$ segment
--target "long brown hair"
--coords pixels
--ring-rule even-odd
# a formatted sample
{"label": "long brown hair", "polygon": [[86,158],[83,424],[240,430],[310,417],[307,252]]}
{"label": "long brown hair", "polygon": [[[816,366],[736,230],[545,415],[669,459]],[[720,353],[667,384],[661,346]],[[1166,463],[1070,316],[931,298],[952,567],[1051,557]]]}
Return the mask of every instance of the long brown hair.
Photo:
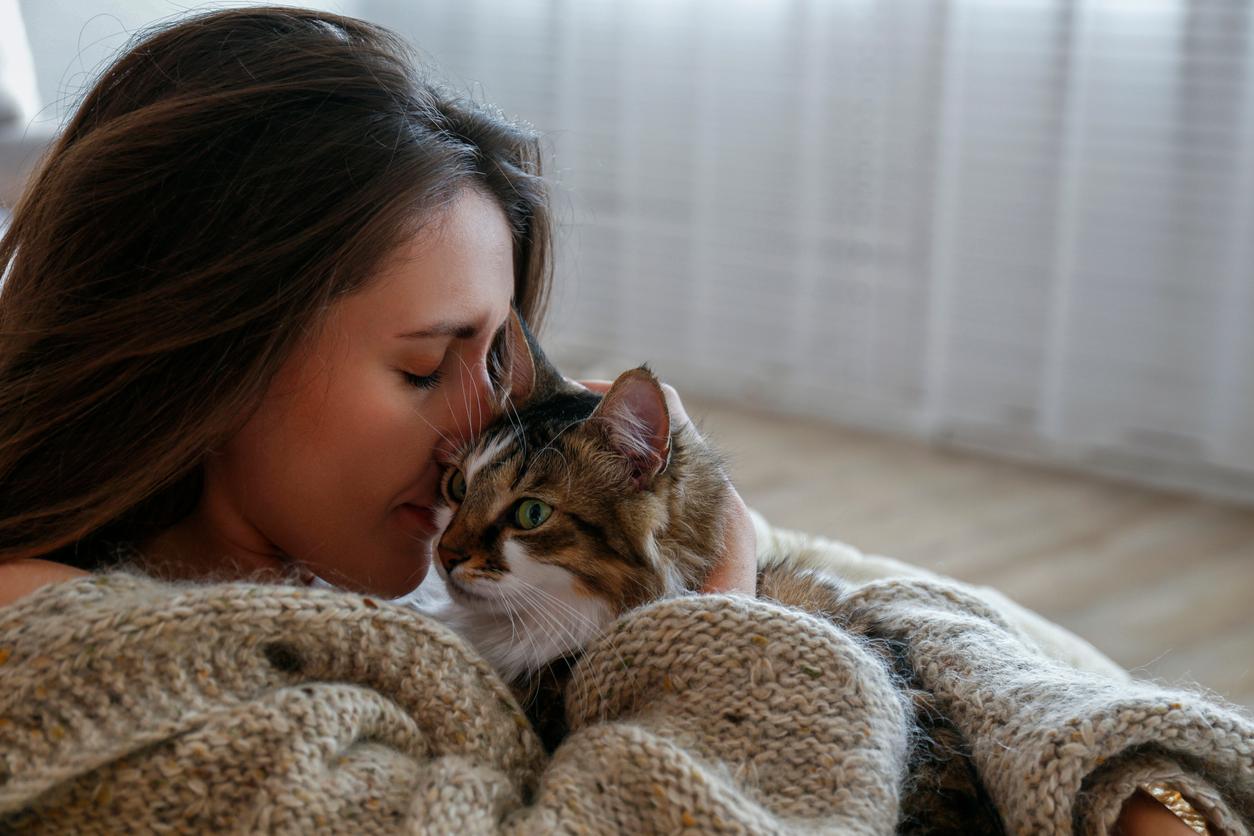
{"label": "long brown hair", "polygon": [[23,192],[0,246],[5,275],[0,293],[0,559],[43,556],[87,568],[100,566],[105,543],[139,541],[191,511],[199,495],[201,457],[233,433],[255,408],[275,372],[299,338],[337,298],[358,288],[388,254],[467,185],[498,199],[511,224],[515,243],[515,303],[530,323],[540,322],[551,277],[551,224],[537,135],[487,107],[455,96],[429,80],[412,49],[389,30],[358,20],[318,11],[263,7],[200,14],[143,35],[95,83]]}

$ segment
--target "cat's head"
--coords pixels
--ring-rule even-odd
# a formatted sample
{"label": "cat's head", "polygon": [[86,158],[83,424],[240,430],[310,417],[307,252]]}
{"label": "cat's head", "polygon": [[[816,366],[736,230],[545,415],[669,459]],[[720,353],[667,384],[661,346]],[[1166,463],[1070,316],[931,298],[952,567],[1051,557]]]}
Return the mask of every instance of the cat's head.
{"label": "cat's head", "polygon": [[521,320],[514,316],[507,352],[511,397],[503,416],[462,451],[441,482],[447,525],[438,547],[438,567],[455,601],[474,611],[514,616],[553,617],[552,630],[574,632],[580,644],[620,613],[642,602],[691,586],[695,579],[659,552],[658,535],[667,526],[673,490],[685,462],[682,450],[673,449],[671,412],[663,386],[646,367],[620,374],[604,397],[564,378],[545,357]]}

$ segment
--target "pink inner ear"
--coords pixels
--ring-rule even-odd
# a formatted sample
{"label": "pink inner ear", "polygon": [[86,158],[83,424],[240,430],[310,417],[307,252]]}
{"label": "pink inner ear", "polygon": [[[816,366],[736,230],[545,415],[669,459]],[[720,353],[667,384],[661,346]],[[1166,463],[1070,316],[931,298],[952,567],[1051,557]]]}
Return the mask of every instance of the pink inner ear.
{"label": "pink inner ear", "polygon": [[601,415],[608,423],[615,446],[634,463],[642,478],[651,478],[663,470],[668,462],[670,434],[669,414],[662,391],[654,379],[644,373],[633,371],[621,377],[611,389],[600,409]]}
{"label": "pink inner ear", "polygon": [[506,361],[508,365],[508,392],[504,393],[515,408],[526,402],[531,396],[535,381],[535,364],[523,330],[522,323],[516,310],[512,310],[507,333],[507,342]]}

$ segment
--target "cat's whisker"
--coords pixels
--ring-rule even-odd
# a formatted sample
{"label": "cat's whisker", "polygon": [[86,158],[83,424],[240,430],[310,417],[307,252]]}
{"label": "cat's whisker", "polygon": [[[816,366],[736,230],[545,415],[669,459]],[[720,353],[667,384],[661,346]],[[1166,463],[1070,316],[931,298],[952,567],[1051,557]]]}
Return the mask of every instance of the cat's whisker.
{"label": "cat's whisker", "polygon": [[[510,622],[511,630],[511,644],[517,644],[521,642],[525,644],[530,644],[533,650],[538,654],[535,637],[524,627],[523,631],[519,633],[518,623],[524,620],[523,614],[516,612],[508,596],[504,596],[500,601]],[[533,692],[529,694],[527,703],[522,706],[525,711],[533,705],[539,693]],[[517,622],[515,618],[517,614]]]}
{"label": "cat's whisker", "polygon": [[[457,447],[454,441],[421,413],[417,411],[415,414],[447,444],[451,447]],[[445,398],[447,403],[447,392]]]}
{"label": "cat's whisker", "polygon": [[518,593],[530,604],[535,615],[541,618],[558,632],[559,637],[570,640],[571,646],[566,652],[582,647],[586,642],[580,642],[571,627],[563,622],[546,604],[546,599],[551,603],[555,603],[571,614],[585,618],[590,627],[597,629],[597,625],[551,594],[533,584],[519,579]]}
{"label": "cat's whisker", "polygon": [[514,436],[516,441],[520,446],[525,460],[527,453],[527,443],[525,431],[521,418],[511,395],[507,395],[504,401],[504,415],[514,429]]}
{"label": "cat's whisker", "polygon": [[[582,620],[592,628],[592,635],[582,642],[578,642],[576,637],[572,636],[570,630],[565,630],[565,635],[569,636],[577,648],[581,648],[594,639],[605,637],[605,625],[599,624],[588,617],[557,596],[531,583],[519,578],[520,583],[523,589],[538,594],[555,605],[565,610],[575,617]],[[625,664],[622,656],[614,641],[611,637],[607,643],[609,649],[625,670],[632,670],[634,675],[634,668]],[[544,607],[543,601],[539,601],[540,606],[539,612],[546,616],[550,615]],[[599,691],[601,683],[596,683]]]}
{"label": "cat's whisker", "polygon": [[[468,452],[475,442],[473,438],[460,444],[455,442],[447,436],[441,433],[442,437],[450,447],[458,450],[458,459],[464,458],[464,455]],[[454,413],[454,408],[448,394],[447,387],[441,387],[442,396],[450,414]],[[465,393],[463,390],[462,394],[468,421],[469,419],[469,412],[468,403],[465,399]]]}
{"label": "cat's whisker", "polygon": [[[535,585],[520,579],[521,585],[518,590],[524,598],[536,605],[533,611],[562,635],[570,640],[572,650],[580,650],[590,641],[598,635],[600,631],[581,643],[570,628],[562,623],[556,616],[545,607],[543,601],[530,597],[533,593],[538,593],[580,615],[557,597]],[[603,685],[599,679],[592,677],[592,682],[603,702],[607,699]],[[611,642],[610,650],[614,652],[617,659],[624,669],[631,669],[625,665],[621,656]]]}
{"label": "cat's whisker", "polygon": [[[528,611],[533,617],[541,620],[547,625],[557,630],[562,637],[568,637],[569,631],[564,629],[554,614],[544,606],[544,602],[535,597],[536,588],[523,586],[514,591],[527,607]],[[538,637],[532,634],[533,643],[538,651]],[[536,660],[541,663],[546,660]]]}
{"label": "cat's whisker", "polygon": [[[463,408],[467,424],[469,427],[471,420],[469,400],[466,386],[460,387],[460,392],[463,402]],[[446,403],[448,403],[451,413],[452,410],[452,404],[448,401],[447,390],[446,388],[445,395]]]}
{"label": "cat's whisker", "polygon": [[527,454],[527,439],[521,417],[513,403],[512,397],[507,393],[502,402],[502,414],[510,427],[514,442],[521,448],[521,456],[525,462]]}
{"label": "cat's whisker", "polygon": [[569,479],[571,475],[571,471],[568,460],[562,451],[554,448],[551,445],[544,448],[536,454],[536,459],[540,455],[546,452],[550,452],[556,455],[561,459],[563,468],[566,471],[568,479],[568,489],[570,485]]}
{"label": "cat's whisker", "polygon": [[518,635],[517,625],[514,618],[514,610],[509,601],[508,597],[500,597],[500,601],[510,622],[511,630],[511,642],[517,641]]}
{"label": "cat's whisker", "polygon": [[512,399],[507,392],[504,397],[500,400],[501,410],[500,417],[505,419],[516,437],[522,428],[521,422],[516,418],[516,410],[512,410]]}
{"label": "cat's whisker", "polygon": [[[537,618],[542,619],[546,624],[550,622],[550,616],[539,602],[532,597],[528,589],[524,587],[516,587],[510,595],[523,605],[523,610],[518,611],[519,619],[525,626],[529,615],[533,623],[531,627],[540,626],[534,624]],[[522,634],[524,639],[531,647],[534,652],[532,664],[528,666],[528,673],[532,672],[544,663],[539,645],[539,639],[535,629],[525,629]]]}
{"label": "cat's whisker", "polygon": [[603,628],[596,621],[569,604],[558,596],[533,583],[517,577],[517,582],[525,588],[537,593],[543,598],[549,600],[598,632]]}
{"label": "cat's whisker", "polygon": [[[529,708],[534,705],[540,696],[541,688],[534,678],[552,659],[542,658],[548,654],[541,654],[538,634],[543,625],[533,623],[532,627],[525,635],[527,643],[533,649],[536,662],[524,673],[529,683],[528,701],[525,708]],[[526,590],[519,590],[524,601],[534,616],[537,616],[545,622],[552,624],[551,617],[545,608],[527,595]]]}
{"label": "cat's whisker", "polygon": [[[483,425],[483,410],[482,399],[477,385],[470,388],[474,397],[475,405],[475,415],[478,423],[474,425],[481,428]],[[471,372],[470,367],[461,355],[457,355],[458,359],[464,370]],[[467,403],[467,417],[469,420],[470,414],[469,403]],[[466,387],[463,387],[463,400],[467,399],[465,392]]]}

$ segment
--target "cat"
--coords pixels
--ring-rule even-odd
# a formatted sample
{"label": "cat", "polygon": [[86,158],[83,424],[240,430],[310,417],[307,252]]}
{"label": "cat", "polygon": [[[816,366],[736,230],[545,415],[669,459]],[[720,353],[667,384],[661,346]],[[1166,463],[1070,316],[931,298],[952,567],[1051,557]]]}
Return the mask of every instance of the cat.
{"label": "cat", "polygon": [[[731,491],[723,459],[690,422],[676,422],[668,391],[645,365],[622,373],[603,396],[565,378],[549,361],[522,319],[515,312],[497,369],[509,394],[498,404],[503,416],[451,457],[442,479],[436,568],[452,603],[440,616],[475,647],[511,686],[547,750],[553,751],[566,734],[563,691],[583,648],[626,611],[658,599],[701,590],[723,549],[723,514]],[[899,645],[870,637],[866,647],[882,656],[914,703],[917,729],[911,774],[902,803],[902,833],[1000,833],[995,811],[969,763],[962,737],[918,688]],[[839,613],[845,584],[829,574],[795,568],[785,559],[773,559],[757,571],[758,596],[817,615],[852,630]]]}
{"label": "cat", "polygon": [[[722,521],[731,490],[723,459],[689,422],[674,422],[667,392],[647,366],[625,371],[603,396],[565,378],[546,357],[522,318],[512,314],[499,373],[508,379],[509,402],[501,402],[503,416],[457,453],[443,475],[437,521],[442,530],[435,565],[452,602],[442,617],[472,643],[514,689],[548,747],[563,735],[560,691],[582,649],[623,613],[653,600],[690,593],[703,587],[723,548]],[[814,612],[832,611],[842,589],[835,578],[778,567],[758,572],[759,595]]]}

